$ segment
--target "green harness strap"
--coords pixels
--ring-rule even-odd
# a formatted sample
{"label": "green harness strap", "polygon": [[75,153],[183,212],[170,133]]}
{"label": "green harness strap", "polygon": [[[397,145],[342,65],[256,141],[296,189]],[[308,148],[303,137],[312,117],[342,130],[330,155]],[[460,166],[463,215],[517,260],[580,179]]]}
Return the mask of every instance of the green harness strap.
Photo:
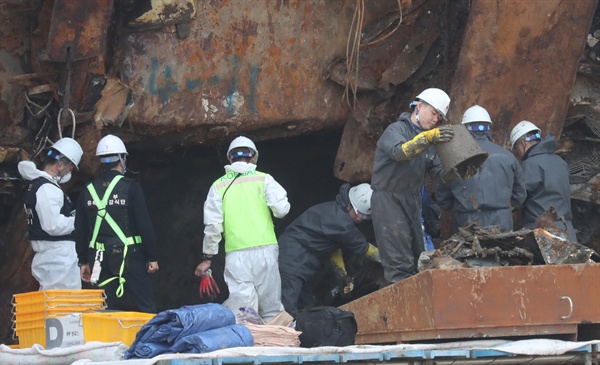
{"label": "green harness strap", "polygon": [[119,279],[119,285],[116,292],[117,297],[121,297],[124,293],[124,283],[127,281],[122,277],[129,245],[141,243],[141,237],[126,237],[122,230],[106,210],[106,206],[111,193],[116,185],[124,176],[122,175],[117,175],[110,183],[101,201],[92,184],[88,184],[87,188],[98,209],[93,235],[89,246],[92,248],[104,251],[105,249],[103,244],[96,242],[99,232],[102,220],[106,220],[106,221],[115,233],[124,244],[123,260],[121,263],[119,271],[119,275],[108,279],[97,285],[101,287],[116,279]]}

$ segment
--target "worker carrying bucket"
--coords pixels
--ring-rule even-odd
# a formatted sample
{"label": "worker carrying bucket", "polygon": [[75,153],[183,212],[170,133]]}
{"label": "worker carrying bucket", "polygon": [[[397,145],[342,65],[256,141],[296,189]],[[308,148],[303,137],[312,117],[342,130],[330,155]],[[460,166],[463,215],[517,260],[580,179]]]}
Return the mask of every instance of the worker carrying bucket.
{"label": "worker carrying bucket", "polygon": [[443,170],[442,180],[447,183],[460,179],[470,178],[476,174],[478,170],[488,157],[488,154],[479,145],[465,126],[461,124],[451,126],[455,134],[452,140],[447,143],[438,144],[436,147]]}
{"label": "worker carrying bucket", "polygon": [[378,140],[375,155],[371,185],[373,192],[371,199],[372,219],[376,240],[379,250],[385,278],[389,283],[395,283],[417,273],[418,258],[424,250],[424,241],[421,220],[422,201],[420,195],[426,172],[435,179],[441,178],[444,172],[436,148],[451,142],[455,134],[453,127],[446,125],[435,126],[446,119],[446,114],[449,108],[450,98],[442,89],[430,88],[421,92],[410,104],[411,112],[403,112],[395,122],[389,125]]}
{"label": "worker carrying bucket", "polygon": [[[438,206],[447,212],[454,208],[455,227],[461,227],[475,222],[482,227],[494,226],[502,231],[508,232],[513,230],[513,222],[512,209],[521,207],[527,195],[523,173],[519,163],[513,154],[503,147],[492,142],[492,120],[486,109],[476,104],[465,111],[461,123],[474,138],[478,146],[490,156],[481,166],[478,173],[471,178],[457,179],[448,184],[440,184],[435,194]],[[472,164],[464,170],[470,173],[476,164],[471,161],[479,155],[476,155],[462,164]],[[440,151],[449,146],[439,147],[440,159],[444,159]],[[457,140],[456,132],[453,141]]]}

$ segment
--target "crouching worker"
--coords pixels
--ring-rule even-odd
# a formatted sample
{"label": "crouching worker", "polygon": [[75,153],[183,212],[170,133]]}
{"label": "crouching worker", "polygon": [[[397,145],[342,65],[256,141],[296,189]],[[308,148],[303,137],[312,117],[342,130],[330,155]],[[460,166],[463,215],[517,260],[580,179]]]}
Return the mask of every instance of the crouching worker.
{"label": "crouching worker", "polygon": [[379,262],[379,252],[377,248],[368,242],[356,225],[366,219],[370,219],[370,202],[372,191],[369,184],[361,184],[352,188],[346,183],[341,186],[335,201],[326,202],[314,206],[305,211],[288,226],[279,238],[280,249],[279,260],[279,267],[282,283],[282,301],[286,311],[291,314],[295,315],[299,309],[313,307],[312,298],[308,282],[320,268],[323,261],[330,259],[338,278],[350,282],[343,263],[342,248],[375,261]]}
{"label": "crouching worker", "polygon": [[248,138],[241,136],[232,141],[227,152],[227,157],[231,165],[225,165],[225,175],[215,181],[211,187],[204,205],[204,220],[203,261],[196,266],[195,275],[203,278],[211,266],[214,256],[218,254],[220,241],[223,235],[225,240],[225,257],[224,278],[229,290],[229,298],[222,304],[238,315],[241,307],[251,307],[256,310],[262,319],[267,322],[283,310],[281,302],[281,282],[278,273],[278,259],[279,251],[272,216],[282,218],[289,212],[290,206],[285,189],[270,175],[256,170],[259,155],[255,144]]}
{"label": "crouching worker", "polygon": [[116,299],[126,295],[131,295],[138,310],[142,312],[156,313],[152,284],[149,275],[159,270],[156,254],[155,236],[142,189],[139,183],[129,178],[125,178],[127,149],[121,139],[113,135],[107,135],[99,141],[96,152],[101,164],[101,175],[89,184],[82,192],[78,202],[76,214],[77,246],[81,275],[81,279],[104,289],[107,297],[106,302],[109,309],[114,309]]}

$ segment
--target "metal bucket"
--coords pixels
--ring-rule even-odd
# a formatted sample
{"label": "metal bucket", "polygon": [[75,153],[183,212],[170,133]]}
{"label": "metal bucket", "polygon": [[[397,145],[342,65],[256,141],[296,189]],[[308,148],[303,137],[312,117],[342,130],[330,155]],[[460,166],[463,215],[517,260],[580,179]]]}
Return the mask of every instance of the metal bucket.
{"label": "metal bucket", "polygon": [[444,143],[439,143],[435,145],[443,170],[442,180],[447,183],[459,179],[468,178],[474,175],[487,158],[488,154],[479,145],[468,130],[462,124],[452,125],[454,132],[454,136],[451,141]]}

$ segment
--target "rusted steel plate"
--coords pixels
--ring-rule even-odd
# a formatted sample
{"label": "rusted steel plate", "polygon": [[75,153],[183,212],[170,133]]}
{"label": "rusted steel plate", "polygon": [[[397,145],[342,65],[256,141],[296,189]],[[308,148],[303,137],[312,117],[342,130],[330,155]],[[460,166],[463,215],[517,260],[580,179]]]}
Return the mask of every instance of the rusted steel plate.
{"label": "rusted steel plate", "polygon": [[[333,63],[330,67],[328,76],[334,81],[344,86],[351,80],[358,90],[388,90],[391,85],[398,85],[403,83],[419,69],[434,42],[438,39],[442,31],[443,1],[437,0],[428,0],[415,5],[416,9],[409,7],[414,4],[405,1],[402,5],[402,15],[401,24],[396,28],[393,22],[388,28],[386,32],[382,32],[372,39],[366,37],[374,31],[370,29],[364,29],[365,37],[361,39],[361,45],[358,57],[358,72],[348,74],[347,66],[348,58],[343,59]],[[385,18],[380,21],[387,25],[389,21]],[[372,28],[379,28],[379,22],[372,26]],[[395,12],[399,19],[399,10]]]}
{"label": "rusted steel plate", "polygon": [[522,120],[529,120],[537,124],[545,133],[549,132],[560,135],[581,55],[596,6],[597,0],[580,0],[575,7],[572,2],[557,0],[532,1],[528,0],[473,0],[466,30],[450,94],[453,100],[449,114],[451,122],[457,123],[465,110],[473,104],[481,105],[488,110],[494,123],[494,140],[501,144],[507,144],[511,128]]}
{"label": "rusted steel plate", "polygon": [[87,0],[83,1],[61,0],[55,0],[46,50],[46,54],[49,60],[56,61],[67,61],[67,51],[70,50],[70,60],[79,60],[94,57],[103,54],[106,46],[106,39],[114,0]]}
{"label": "rusted steel plate", "polygon": [[27,68],[24,61],[24,55],[29,55],[29,38],[31,22],[30,23],[31,12],[30,3],[25,1],[15,2],[0,1],[0,113],[0,128],[6,128],[18,120],[22,114],[24,107],[23,89],[9,82],[12,77],[19,74],[25,73]]}
{"label": "rusted steel plate", "polygon": [[369,182],[372,172],[373,154],[366,151],[374,151],[377,141],[360,127],[359,123],[353,117],[346,122],[334,164],[333,175],[342,180],[354,183]]}
{"label": "rusted steel plate", "polygon": [[[190,22],[189,38],[179,39],[176,34],[163,31],[151,31],[129,34],[120,42],[123,46],[121,74],[125,83],[131,87],[137,98],[128,115],[128,120],[136,131],[144,130],[147,134],[182,133],[182,144],[201,143],[212,138],[222,138],[228,134],[259,130],[277,137],[284,137],[344,125],[349,109],[342,99],[343,88],[323,77],[330,61],[345,55],[348,34],[356,3],[338,0],[316,1],[246,1],[224,2],[201,1],[196,8],[196,19]],[[365,2],[365,21],[368,25],[374,18],[397,9],[397,1]]]}
{"label": "rusted steel plate", "polygon": [[152,8],[148,11],[127,24],[128,28],[137,28],[176,24],[178,24],[192,20],[195,16],[195,4],[194,0],[161,0],[157,1],[152,1],[151,4]]}
{"label": "rusted steel plate", "polygon": [[579,265],[550,265],[460,269],[452,270],[428,270],[347,304],[341,308],[355,312],[358,325],[357,343],[390,342],[399,342],[428,339],[443,339],[469,337],[491,337],[563,334],[575,330],[578,323],[600,324],[600,288],[597,284],[600,277],[600,264]]}

